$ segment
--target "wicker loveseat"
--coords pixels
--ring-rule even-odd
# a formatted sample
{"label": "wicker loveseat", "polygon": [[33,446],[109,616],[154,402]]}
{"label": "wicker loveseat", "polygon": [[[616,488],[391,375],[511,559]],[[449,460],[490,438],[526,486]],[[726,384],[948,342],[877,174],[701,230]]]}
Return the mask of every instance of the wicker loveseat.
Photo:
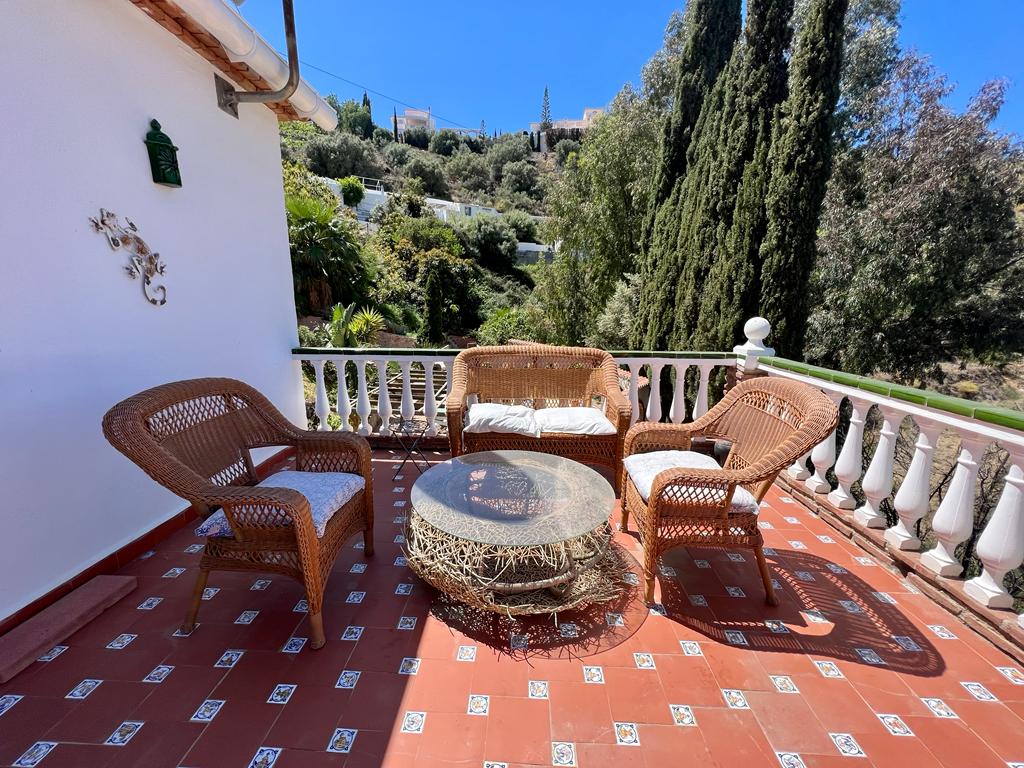
{"label": "wicker loveseat", "polygon": [[[625,441],[620,483],[622,490],[622,528],[626,531],[630,516],[634,517],[643,547],[646,584],[645,600],[652,603],[658,556],[677,546],[747,548],[754,550],[769,605],[777,603],[762,548],[762,537],[757,524],[759,503],[780,472],[828,436],[837,424],[837,407],[827,396],[807,385],[780,379],[758,378],[740,383],[708,412],[691,424],[638,423],[629,430]],[[694,437],[707,437],[728,442],[731,447],[723,468],[712,458],[689,451]]]}
{"label": "wicker loveseat", "polygon": [[[550,453],[579,461],[609,467],[617,475],[622,454],[623,441],[630,422],[630,407],[619,386],[617,365],[608,353],[598,349],[525,344],[512,346],[483,346],[462,351],[454,360],[451,390],[446,402],[452,456],[488,450],[523,450]],[[614,427],[614,434],[579,434],[563,432],[544,432],[539,437],[495,432],[474,433],[464,432],[469,408],[472,403],[524,404],[535,409],[562,407],[597,407]]]}
{"label": "wicker loveseat", "polygon": [[[163,486],[189,501],[202,517],[207,539],[194,592],[182,629],[186,634],[192,631],[210,570],[227,570],[277,573],[298,579],[306,588],[312,649],[325,645],[322,611],[324,588],[339,550],[352,535],[363,532],[365,556],[373,555],[373,523],[371,453],[366,439],[342,432],[311,432],[296,428],[260,393],[238,380],[207,378],[165,384],[134,395],[114,406],[103,418],[103,431],[109,442]],[[274,446],[293,446],[296,450],[296,472],[278,472],[258,486],[250,450]]]}

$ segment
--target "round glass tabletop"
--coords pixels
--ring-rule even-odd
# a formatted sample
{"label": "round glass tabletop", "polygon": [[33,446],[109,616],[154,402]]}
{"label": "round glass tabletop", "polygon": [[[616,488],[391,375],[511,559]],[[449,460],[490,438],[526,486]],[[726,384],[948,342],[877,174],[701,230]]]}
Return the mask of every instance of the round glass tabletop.
{"label": "round glass tabletop", "polygon": [[410,493],[413,510],[430,525],[454,536],[476,542],[506,546],[537,546],[565,541],[591,532],[607,520],[615,499],[611,485],[596,471],[580,463],[557,456],[527,451],[490,451],[464,455],[433,466],[416,481]]}

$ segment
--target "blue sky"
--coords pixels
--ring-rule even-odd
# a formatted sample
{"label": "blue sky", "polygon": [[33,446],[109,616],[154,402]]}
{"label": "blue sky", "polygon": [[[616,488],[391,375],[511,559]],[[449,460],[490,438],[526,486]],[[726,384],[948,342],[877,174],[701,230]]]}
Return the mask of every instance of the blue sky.
{"label": "blue sky", "polygon": [[[395,103],[433,109],[440,127],[453,124],[476,129],[483,118],[489,130],[521,130],[538,117],[544,86],[550,87],[553,118],[579,117],[584,107],[606,105],[626,81],[638,82],[642,65],[660,47],[664,26],[672,10],[682,7],[683,0],[643,0],[625,6],[605,0],[555,0],[528,2],[442,3],[404,0],[349,2],[338,0],[295,0],[300,60],[361,85],[357,86],[306,66],[302,75],[323,93],[334,92],[343,98],[360,98],[365,85],[370,89],[377,122],[385,125]],[[1012,83],[998,127],[1024,135],[1024,4],[1019,0],[904,0],[902,45],[918,49],[959,86],[950,103],[960,109],[986,79],[1006,76]],[[276,0],[247,0],[242,13],[275,47],[284,50],[280,3]]]}

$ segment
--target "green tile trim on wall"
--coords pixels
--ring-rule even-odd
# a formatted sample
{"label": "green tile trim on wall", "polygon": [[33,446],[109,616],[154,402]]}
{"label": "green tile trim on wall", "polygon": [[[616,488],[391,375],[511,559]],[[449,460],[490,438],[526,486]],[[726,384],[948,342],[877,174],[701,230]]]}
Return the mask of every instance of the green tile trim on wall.
{"label": "green tile trim on wall", "polygon": [[758,360],[761,365],[780,369],[845,386],[890,397],[897,400],[924,406],[953,415],[975,419],[995,426],[1013,429],[1024,432],[1024,412],[979,403],[969,400],[945,395],[928,390],[913,388],[862,376],[840,372],[778,357],[763,357]]}

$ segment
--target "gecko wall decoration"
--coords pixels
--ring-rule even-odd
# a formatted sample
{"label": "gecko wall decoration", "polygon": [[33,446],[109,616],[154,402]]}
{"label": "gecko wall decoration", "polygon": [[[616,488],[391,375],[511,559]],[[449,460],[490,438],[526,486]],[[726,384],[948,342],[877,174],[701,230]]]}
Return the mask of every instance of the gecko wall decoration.
{"label": "gecko wall decoration", "polygon": [[129,263],[123,267],[132,280],[141,277],[144,296],[153,306],[163,306],[166,302],[166,288],[162,285],[154,285],[154,278],[164,275],[166,266],[160,257],[159,253],[153,252],[139,235],[137,226],[125,216],[126,227],[122,225],[116,213],[101,208],[99,216],[89,220],[95,231],[104,234],[112,250],[125,249],[128,253]]}

